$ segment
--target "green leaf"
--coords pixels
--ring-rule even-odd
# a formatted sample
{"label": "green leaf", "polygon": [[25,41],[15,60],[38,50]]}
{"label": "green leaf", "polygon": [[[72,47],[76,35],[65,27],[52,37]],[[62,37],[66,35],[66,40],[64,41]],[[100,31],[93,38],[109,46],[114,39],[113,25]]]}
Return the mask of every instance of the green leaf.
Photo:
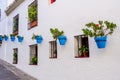
{"label": "green leaf", "polygon": [[54,39],[57,40],[59,36],[63,35],[65,33],[63,31],[59,31],[56,27],[55,29],[50,28],[50,31]]}

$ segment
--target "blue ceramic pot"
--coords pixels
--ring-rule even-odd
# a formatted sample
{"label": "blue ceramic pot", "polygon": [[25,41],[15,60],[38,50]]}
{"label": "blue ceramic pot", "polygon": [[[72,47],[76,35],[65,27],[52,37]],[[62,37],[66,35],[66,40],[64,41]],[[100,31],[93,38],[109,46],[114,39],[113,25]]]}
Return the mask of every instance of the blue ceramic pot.
{"label": "blue ceramic pot", "polygon": [[18,40],[18,42],[22,42],[23,41],[23,37],[19,37]]}
{"label": "blue ceramic pot", "polygon": [[0,35],[0,41],[4,40],[3,39],[2,35],[1,37]]}
{"label": "blue ceramic pot", "polygon": [[96,43],[98,48],[105,48],[106,46],[107,36],[103,36],[99,37],[95,37],[94,39]]}
{"label": "blue ceramic pot", "polygon": [[36,37],[36,41],[39,45],[41,43],[43,39],[42,36],[38,36]]}
{"label": "blue ceramic pot", "polygon": [[4,40],[7,41],[8,40],[8,36],[4,37]]}
{"label": "blue ceramic pot", "polygon": [[59,36],[58,38],[60,45],[65,45],[65,44],[67,40],[66,36]]}
{"label": "blue ceramic pot", "polygon": [[14,42],[15,40],[15,36],[11,36],[11,41]]}

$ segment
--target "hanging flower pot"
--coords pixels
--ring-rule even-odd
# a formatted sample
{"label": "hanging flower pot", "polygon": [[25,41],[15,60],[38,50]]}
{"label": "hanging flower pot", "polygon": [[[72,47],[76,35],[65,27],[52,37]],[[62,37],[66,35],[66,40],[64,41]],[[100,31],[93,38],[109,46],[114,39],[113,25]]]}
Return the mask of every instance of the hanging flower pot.
{"label": "hanging flower pot", "polygon": [[11,41],[14,42],[15,40],[15,36],[11,36]]}
{"label": "hanging flower pot", "polygon": [[65,45],[67,38],[66,40],[66,36],[59,36],[58,38],[60,45]]}
{"label": "hanging flower pot", "polygon": [[14,34],[10,34],[10,38],[13,43],[15,40],[15,35]]}
{"label": "hanging flower pot", "polygon": [[0,35],[0,41],[4,40],[3,39],[2,35]]}
{"label": "hanging flower pot", "polygon": [[4,37],[4,40],[7,41],[8,40],[8,36]]}
{"label": "hanging flower pot", "polygon": [[18,42],[22,43],[21,42],[23,41],[24,37],[18,35],[17,38],[18,38]]}
{"label": "hanging flower pot", "polygon": [[43,39],[42,40],[42,36],[36,36],[36,41],[39,45],[41,43]]}
{"label": "hanging flower pot", "polygon": [[36,42],[36,43],[41,44],[41,43],[43,39],[41,35],[37,35],[33,34],[32,39],[33,41],[35,38]]}
{"label": "hanging flower pot", "polygon": [[23,37],[19,37],[18,40],[18,42],[22,42],[23,41]]}
{"label": "hanging flower pot", "polygon": [[111,35],[114,31],[114,30],[117,26],[115,23],[107,21],[98,21],[98,23],[97,24],[92,22],[86,24],[86,26],[87,28],[82,29],[85,36],[86,35],[87,35],[91,37],[94,37],[94,41],[95,40],[98,47],[99,48],[105,48],[106,46],[107,35]]}
{"label": "hanging flower pot", "polygon": [[6,35],[3,36],[3,37],[6,42],[8,40],[8,36]]}
{"label": "hanging flower pot", "polygon": [[54,39],[57,40],[58,38],[60,45],[65,45],[67,39],[65,35],[64,37],[64,31],[59,31],[58,28],[52,29],[54,28],[50,28],[50,31]]}
{"label": "hanging flower pot", "polygon": [[99,37],[95,37],[94,39],[96,43],[98,48],[105,48],[106,46],[107,36],[103,36]]}

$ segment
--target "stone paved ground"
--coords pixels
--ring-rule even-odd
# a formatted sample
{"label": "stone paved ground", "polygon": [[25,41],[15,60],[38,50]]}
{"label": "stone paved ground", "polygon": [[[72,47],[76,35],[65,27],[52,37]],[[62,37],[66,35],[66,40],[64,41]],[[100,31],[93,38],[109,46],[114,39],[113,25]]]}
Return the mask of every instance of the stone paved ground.
{"label": "stone paved ground", "polygon": [[0,65],[0,80],[21,80],[21,79],[9,70],[2,65]]}
{"label": "stone paved ground", "polygon": [[18,69],[14,66],[13,66],[10,64],[0,59],[0,80],[38,80],[34,78],[35,77],[30,76],[22,71]]}

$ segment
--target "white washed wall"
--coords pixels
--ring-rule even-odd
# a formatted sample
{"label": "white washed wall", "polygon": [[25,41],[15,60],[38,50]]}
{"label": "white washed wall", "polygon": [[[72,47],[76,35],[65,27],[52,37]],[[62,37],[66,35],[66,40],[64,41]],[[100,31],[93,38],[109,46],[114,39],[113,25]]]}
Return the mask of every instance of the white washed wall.
{"label": "white washed wall", "polygon": [[[6,15],[4,11],[5,10],[7,5],[6,0],[0,0],[0,6],[1,12],[0,25],[0,35],[2,35],[6,33]],[[2,44],[2,46],[0,46],[0,57],[1,59],[5,59],[5,55],[7,54],[5,54],[6,50],[6,46],[5,48],[6,45],[4,41]]]}
{"label": "white washed wall", "polygon": [[[120,43],[119,44],[120,39],[119,35],[120,25],[119,21],[120,19],[120,13],[119,9],[120,5],[119,6],[120,1],[118,0],[90,0],[92,1],[84,0],[56,0],[56,2],[50,5],[48,1],[49,0],[38,0],[38,14],[39,18],[37,19],[39,20],[38,27],[36,27],[30,30],[27,30],[27,21],[28,23],[27,15],[27,11],[28,5],[33,1],[31,0],[27,0],[23,3],[11,13],[8,17],[8,22],[7,31],[10,35],[12,32],[12,19],[18,12],[20,15],[19,34],[24,36],[24,40],[21,44],[17,42],[17,40],[13,43],[9,40],[7,43],[7,53],[6,60],[10,63],[12,64],[12,49],[18,47],[19,51],[19,57],[18,64],[14,66],[16,66],[22,70],[35,77],[39,80],[120,80],[120,63],[119,65],[120,57],[120,51],[119,47]],[[89,38],[90,56],[89,58],[74,58],[74,36],[82,34],[82,29],[86,23],[93,21],[97,21],[100,20],[106,20],[115,22],[118,26],[112,36],[108,36],[107,48],[103,49],[98,49],[93,39],[94,38]],[[49,30],[51,27],[54,28],[59,28],[60,30],[64,30],[65,34],[67,37],[67,42],[65,46],[60,46],[58,43],[58,58],[56,59],[49,59],[49,41],[53,40],[53,39]],[[31,40],[31,37],[33,33],[37,34],[41,34],[43,36],[43,40],[42,44],[38,45],[38,52],[39,62],[37,66],[33,65],[29,65],[29,45],[34,44],[36,42]]]}

